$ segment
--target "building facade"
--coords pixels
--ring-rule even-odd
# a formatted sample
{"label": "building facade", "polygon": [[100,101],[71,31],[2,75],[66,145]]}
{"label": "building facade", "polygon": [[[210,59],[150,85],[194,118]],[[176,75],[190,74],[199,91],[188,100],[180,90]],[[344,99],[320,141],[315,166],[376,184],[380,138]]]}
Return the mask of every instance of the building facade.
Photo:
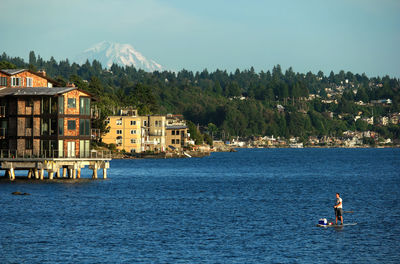
{"label": "building facade", "polygon": [[115,144],[118,150],[124,150],[131,153],[141,153],[141,117],[137,116],[137,110],[130,110],[126,111],[122,110],[118,116],[111,116],[107,118],[106,123],[108,126],[108,132],[103,136],[102,141],[107,144]]}
{"label": "building facade", "polygon": [[188,142],[188,130],[187,126],[183,125],[179,126],[173,126],[175,125],[171,126],[167,126],[166,129],[166,144],[169,149],[174,150],[182,150],[184,146],[187,146]]}
{"label": "building facade", "polygon": [[10,87],[14,88],[37,87],[48,87],[50,88],[55,86],[58,84],[56,82],[46,76],[46,72],[42,71],[38,72],[34,72],[26,69],[4,69],[0,71],[0,88]]}
{"label": "building facade", "polygon": [[27,70],[1,70],[2,84],[7,85],[0,90],[0,149],[5,150],[15,150],[18,155],[22,155],[38,157],[87,157],[90,151],[91,129],[91,107],[92,95],[75,87],[52,87],[55,83],[49,79]]}
{"label": "building facade", "polygon": [[152,116],[148,116],[142,116],[141,118],[142,124],[142,128],[141,133],[142,143],[141,148],[142,152],[149,151],[158,153],[159,152],[165,152],[166,150],[165,134],[166,116],[156,115]]}

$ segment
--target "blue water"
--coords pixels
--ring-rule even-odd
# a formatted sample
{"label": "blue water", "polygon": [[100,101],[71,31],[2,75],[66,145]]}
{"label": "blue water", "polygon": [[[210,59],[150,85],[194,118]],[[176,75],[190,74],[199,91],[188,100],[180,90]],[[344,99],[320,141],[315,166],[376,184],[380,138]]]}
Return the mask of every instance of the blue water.
{"label": "blue water", "polygon": [[[108,180],[89,180],[77,182],[18,181],[11,183],[4,180],[0,182],[0,263],[400,263],[400,149],[257,149],[252,150],[240,150],[236,153],[216,153],[200,159],[134,160],[113,160]],[[341,229],[315,227],[320,217],[334,218],[333,206],[336,192],[340,192],[343,200],[344,211],[355,211],[344,215],[344,222],[358,222],[357,226],[348,226]],[[10,195],[15,191],[28,192],[29,196]],[[83,177],[90,178],[90,170],[84,170]]]}

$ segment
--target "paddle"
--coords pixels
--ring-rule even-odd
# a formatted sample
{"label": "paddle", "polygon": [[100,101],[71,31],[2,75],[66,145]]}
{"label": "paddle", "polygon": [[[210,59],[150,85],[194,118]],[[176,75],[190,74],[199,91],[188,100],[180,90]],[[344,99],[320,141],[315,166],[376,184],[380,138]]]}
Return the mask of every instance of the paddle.
{"label": "paddle", "polygon": [[342,213],[354,213],[354,211],[345,211]]}

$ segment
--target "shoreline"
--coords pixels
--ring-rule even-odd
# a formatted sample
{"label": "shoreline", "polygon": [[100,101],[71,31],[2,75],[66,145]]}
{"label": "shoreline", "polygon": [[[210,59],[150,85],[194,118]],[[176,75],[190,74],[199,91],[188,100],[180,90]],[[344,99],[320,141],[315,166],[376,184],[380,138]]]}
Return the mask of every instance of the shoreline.
{"label": "shoreline", "polygon": [[112,159],[124,160],[133,159],[131,160],[140,159],[169,159],[192,158],[201,158],[211,156],[211,153],[235,152],[239,149],[391,149],[396,149],[400,148],[400,146],[374,146],[376,147],[368,146],[354,146],[350,147],[336,146],[306,146],[299,148],[294,148],[286,146],[273,146],[269,147],[231,147],[224,150],[216,150],[208,152],[185,151],[191,156],[189,157],[183,154],[177,153],[168,153],[146,154],[132,156],[130,155],[125,155],[119,152],[116,156],[114,153]]}

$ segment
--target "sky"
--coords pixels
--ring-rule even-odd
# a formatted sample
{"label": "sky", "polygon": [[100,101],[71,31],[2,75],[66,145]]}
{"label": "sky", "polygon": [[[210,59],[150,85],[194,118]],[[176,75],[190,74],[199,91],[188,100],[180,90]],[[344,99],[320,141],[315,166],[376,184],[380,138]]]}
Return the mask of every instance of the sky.
{"label": "sky", "polygon": [[284,70],[292,66],[294,71],[304,73],[311,71],[315,73],[322,70],[327,76],[332,69],[335,73],[342,70],[360,74],[365,73],[369,76],[390,76],[400,78],[400,0],[394,0],[262,0],[203,0],[199,1],[181,0],[51,0],[30,1],[26,0],[0,0],[0,25],[0,53],[5,52],[9,55],[28,58],[29,51],[33,50],[43,58],[48,59],[52,56],[57,60],[68,58],[71,60],[81,52],[99,42],[104,41],[130,44],[145,56],[154,60],[170,70],[188,69],[194,71],[221,69],[231,71],[248,69],[253,66],[257,72],[271,70],[274,65],[280,64]]}

